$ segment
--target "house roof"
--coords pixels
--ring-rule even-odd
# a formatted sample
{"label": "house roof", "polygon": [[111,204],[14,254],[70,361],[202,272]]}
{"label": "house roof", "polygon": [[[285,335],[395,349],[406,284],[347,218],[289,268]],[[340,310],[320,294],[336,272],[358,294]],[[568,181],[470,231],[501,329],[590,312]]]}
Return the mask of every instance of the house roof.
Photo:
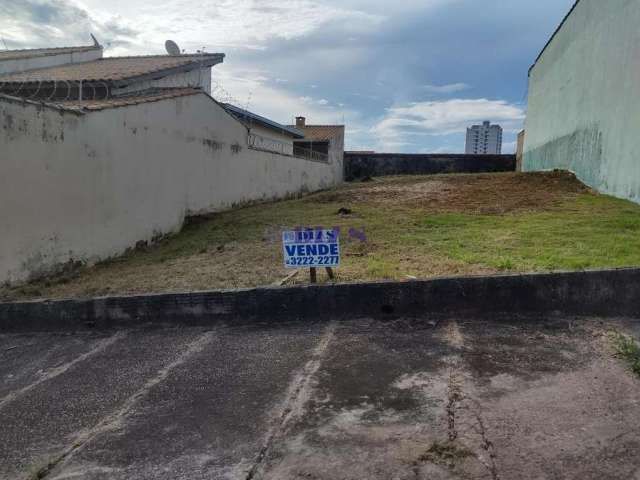
{"label": "house roof", "polygon": [[0,50],[0,61],[9,60],[41,57],[47,56],[66,54],[81,53],[96,50],[101,50],[103,46],[97,45],[93,45],[89,46],[66,47],[58,48],[45,48],[31,49],[9,50]]}
{"label": "house roof", "polygon": [[14,73],[0,75],[0,83],[18,83],[68,81],[110,82],[126,84],[126,81],[150,79],[155,77],[159,74],[167,74],[193,70],[200,67],[210,67],[223,61],[225,54],[193,54],[191,55],[164,55],[120,57],[108,57],[92,61],[69,64]]}
{"label": "house roof", "polygon": [[60,101],[50,102],[65,109],[70,109],[88,111],[95,111],[113,108],[136,105],[174,98],[204,93],[200,88],[158,88],[148,90],[134,94],[93,100],[80,100]]}
{"label": "house roof", "polygon": [[539,61],[544,53],[550,45],[560,31],[571,15],[574,12],[581,0],[575,0],[575,2],[569,11],[565,16],[559,25],[549,39],[539,54],[534,62],[529,69],[529,74]]}
{"label": "house roof", "polygon": [[295,127],[304,133],[304,140],[315,141],[328,141],[344,134],[344,125],[307,125],[304,127]]}
{"label": "house roof", "polygon": [[240,108],[228,103],[224,103],[220,105],[228,112],[247,127],[251,127],[253,125],[258,125],[279,132],[288,134],[294,138],[299,139],[304,138],[304,134],[300,130],[290,126],[285,126],[267,118],[256,114],[247,110]]}
{"label": "house roof", "polygon": [[160,88],[148,90],[134,94],[117,97],[112,97],[105,99],[85,100],[55,101],[45,102],[2,94],[0,94],[0,101],[6,101],[16,103],[37,105],[80,114],[114,108],[130,106],[187,96],[199,94],[204,94],[204,91],[198,88]]}

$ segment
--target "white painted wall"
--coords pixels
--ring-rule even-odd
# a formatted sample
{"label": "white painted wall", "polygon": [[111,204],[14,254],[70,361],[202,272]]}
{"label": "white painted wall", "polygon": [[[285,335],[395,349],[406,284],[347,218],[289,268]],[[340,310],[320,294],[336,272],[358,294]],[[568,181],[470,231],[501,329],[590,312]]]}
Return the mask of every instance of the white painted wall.
{"label": "white painted wall", "polygon": [[524,146],[523,169],[529,171],[559,168],[573,171],[584,182],[600,191],[640,203],[640,144],[637,140],[640,120],[640,0],[581,0],[530,72],[528,108]]}
{"label": "white painted wall", "polygon": [[38,57],[14,59],[0,60],[0,75],[8,73],[19,72],[33,69],[46,68],[66,64],[90,61],[102,58],[103,50],[99,48],[93,50],[82,52],[47,55]]}
{"label": "white painted wall", "polygon": [[254,139],[252,141],[252,145],[257,148],[274,152],[281,153],[288,155],[293,155],[293,137],[275,131],[258,125],[253,125],[249,127],[248,126],[250,134],[254,135]]}
{"label": "white painted wall", "polygon": [[122,253],[141,240],[151,240],[154,236],[179,230],[186,215],[223,210],[245,202],[282,198],[298,192],[327,188],[342,181],[342,167],[249,149],[247,145],[247,129],[203,92],[196,95],[79,115],[33,105],[0,101],[0,281],[16,282],[45,273],[70,260],[92,262]]}

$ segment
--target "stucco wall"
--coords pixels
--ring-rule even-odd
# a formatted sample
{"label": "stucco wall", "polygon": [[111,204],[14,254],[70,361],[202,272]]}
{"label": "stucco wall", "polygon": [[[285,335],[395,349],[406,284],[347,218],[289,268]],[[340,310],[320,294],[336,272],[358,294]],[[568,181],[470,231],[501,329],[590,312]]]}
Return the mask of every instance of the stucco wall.
{"label": "stucco wall", "polygon": [[259,125],[248,125],[247,123],[250,133],[256,136],[252,142],[253,146],[260,149],[291,155],[293,154],[293,138],[289,135],[280,133],[272,129],[268,129]]}
{"label": "stucco wall", "polygon": [[32,69],[44,68],[66,64],[90,61],[102,58],[103,50],[101,49],[89,50],[91,51],[50,55],[30,58],[12,59],[4,60],[0,61],[0,74],[15,72],[19,72]]}
{"label": "stucco wall", "polygon": [[179,230],[186,215],[222,210],[244,202],[279,198],[302,191],[322,189],[340,182],[342,172],[332,165],[254,150],[247,147],[247,130],[204,93],[192,96],[78,115],[27,104],[0,101],[0,281],[17,281],[45,273],[70,260],[91,262],[121,253],[141,240],[151,240],[154,236]]}
{"label": "stucco wall", "polygon": [[640,123],[640,50],[640,0],[581,0],[530,73],[528,109],[523,164],[524,171],[559,168],[571,170],[584,182],[601,191],[640,202],[640,144],[637,140]]}

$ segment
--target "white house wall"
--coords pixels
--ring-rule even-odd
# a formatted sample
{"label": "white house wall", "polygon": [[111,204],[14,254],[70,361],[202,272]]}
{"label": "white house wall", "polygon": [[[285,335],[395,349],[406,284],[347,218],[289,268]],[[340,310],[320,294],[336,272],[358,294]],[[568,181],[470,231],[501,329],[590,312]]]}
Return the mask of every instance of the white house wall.
{"label": "white house wall", "polygon": [[0,282],[15,282],[44,274],[69,261],[92,262],[119,254],[140,241],[179,230],[186,215],[223,210],[246,202],[281,198],[303,191],[312,191],[335,185],[342,180],[342,167],[254,150],[247,148],[247,130],[205,94],[189,96],[81,115],[20,103],[0,102]]}
{"label": "white house wall", "polygon": [[96,60],[102,58],[103,53],[102,49],[95,49],[89,51],[70,53],[48,55],[37,57],[4,60],[0,61],[0,74],[16,72],[20,72],[28,70],[51,67],[66,64],[84,62]]}
{"label": "white house wall", "polygon": [[251,125],[249,128],[251,134],[255,135],[255,139],[253,145],[261,149],[283,153],[289,155],[293,155],[293,139],[291,136],[282,134],[271,129],[268,129],[258,125]]}

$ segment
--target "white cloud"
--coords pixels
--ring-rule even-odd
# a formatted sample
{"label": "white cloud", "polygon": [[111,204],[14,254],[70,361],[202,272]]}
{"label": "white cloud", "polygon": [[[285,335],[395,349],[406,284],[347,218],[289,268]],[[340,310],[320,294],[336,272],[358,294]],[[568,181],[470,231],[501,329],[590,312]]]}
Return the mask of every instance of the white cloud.
{"label": "white cloud", "polygon": [[424,90],[429,93],[436,94],[449,94],[458,92],[466,90],[472,87],[464,83],[455,83],[451,84],[437,86],[435,85],[423,85]]}
{"label": "white cloud", "polygon": [[[446,5],[465,3],[461,0],[403,0],[390,7],[388,2],[381,0],[169,0],[151,4],[147,0],[0,0],[0,31],[10,48],[61,46],[91,42],[87,34],[92,31],[107,47],[106,56],[164,53],[164,41],[170,37],[189,52],[204,48],[209,52],[226,52],[225,63],[213,69],[216,96],[282,122],[291,122],[294,115],[305,115],[314,123],[345,123],[349,126],[348,145],[379,150],[383,141],[391,149],[406,147],[407,151],[458,144],[467,125],[487,119],[502,124],[505,129],[515,131],[521,126],[523,111],[517,104],[483,99],[488,84],[482,77],[461,76],[458,63],[465,63],[458,54],[461,38],[458,30],[445,28],[440,35],[431,15],[447,16]],[[413,98],[453,100],[401,104]],[[469,96],[470,83],[475,100],[463,100],[455,97]],[[493,34],[496,26],[488,21],[487,28]],[[496,55],[495,62],[505,63],[504,57]]]}
{"label": "white cloud", "polygon": [[308,96],[299,96],[266,80],[260,71],[252,70],[244,70],[238,71],[226,68],[222,65],[213,69],[213,95],[217,100],[233,103],[284,124],[292,124],[295,116],[301,115],[308,118],[309,123],[341,124],[345,118],[349,125],[359,125],[360,115],[352,110],[342,110],[338,112],[330,106],[328,101],[318,100]]}
{"label": "white cloud", "polygon": [[[355,32],[367,31],[384,21],[384,16],[342,5],[330,5],[318,0],[213,0],[205,2],[200,0],[169,0],[150,4],[148,0],[18,0],[1,0],[0,5],[0,32],[11,45],[36,47],[54,44],[65,45],[87,43],[90,31],[106,44],[110,44],[109,55],[153,53],[164,53],[164,40],[171,38],[176,40],[181,47],[191,52],[203,48],[211,53],[233,48],[264,50],[268,48],[268,42],[275,39],[292,40],[314,32],[326,25],[338,23]],[[145,19],[142,23],[136,19]]]}
{"label": "white cloud", "polygon": [[341,22],[354,28],[367,30],[383,21],[385,17],[360,10],[337,5],[332,6],[316,0],[290,0],[286,2],[279,0],[212,0],[207,2],[196,0],[172,0],[157,2],[150,8],[149,0],[112,0],[106,3],[102,0],[79,0],[86,10],[97,16],[108,16],[114,11],[127,18],[144,18],[144,30],[139,46],[148,49],[148,45],[162,45],[167,38],[173,38],[184,48],[190,51],[204,47],[211,52],[234,48],[266,49],[269,41],[275,39],[292,40],[311,33],[330,23]]}
{"label": "white cloud", "polygon": [[133,44],[140,33],[136,26],[117,15],[111,14],[99,17],[91,14],[86,10],[72,1],[64,0],[1,0],[0,5],[0,31],[5,42],[11,48],[27,48],[51,46],[66,46],[80,44],[86,45],[92,43],[89,33],[93,33],[103,40],[109,42],[115,47]]}
{"label": "white cloud", "polygon": [[445,101],[419,102],[390,108],[384,118],[373,127],[373,132],[383,139],[390,140],[396,140],[416,135],[447,135],[464,132],[469,125],[487,120],[500,124],[507,131],[516,131],[520,128],[525,117],[524,111],[520,106],[500,100],[476,99],[453,99]]}

